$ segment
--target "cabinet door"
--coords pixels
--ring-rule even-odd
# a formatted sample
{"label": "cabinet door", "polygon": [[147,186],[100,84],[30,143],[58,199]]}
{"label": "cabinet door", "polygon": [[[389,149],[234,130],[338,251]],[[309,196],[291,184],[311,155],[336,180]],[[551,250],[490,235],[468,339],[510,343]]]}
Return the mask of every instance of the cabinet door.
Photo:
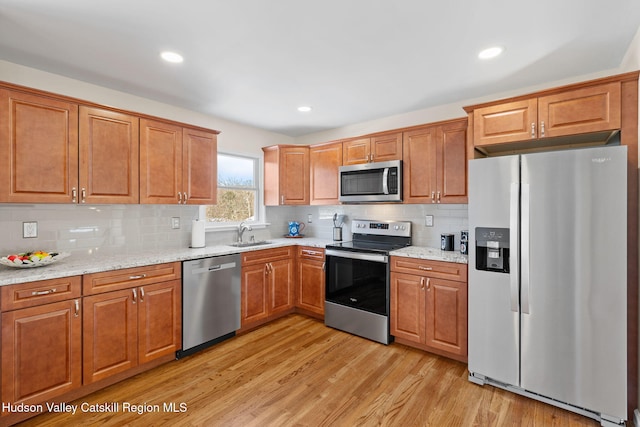
{"label": "cabinet door", "polygon": [[435,203],[436,198],[437,175],[436,170],[438,150],[437,149],[437,126],[430,126],[403,133],[403,150],[404,154],[403,167],[404,188],[403,193],[403,199],[405,203]]}
{"label": "cabinet door", "polygon": [[257,264],[259,265],[242,266],[241,313],[241,324],[244,326],[253,322],[264,319],[268,316],[268,307],[267,302],[268,298],[267,277],[267,264]]}
{"label": "cabinet door", "polygon": [[129,203],[134,204],[139,202],[139,125],[138,118],[130,115],[102,109],[80,106],[79,133],[79,160],[80,203]]}
{"label": "cabinet door", "polygon": [[298,266],[298,288],[296,305],[301,308],[324,316],[325,290],[325,280],[324,261],[311,260],[307,259],[300,259]]}
{"label": "cabinet door", "polygon": [[140,364],[150,361],[162,356],[174,353],[181,348],[181,283],[178,279],[173,281],[155,284],[138,288],[138,351]]}
{"label": "cabinet door", "polygon": [[182,181],[183,203],[185,203],[184,196],[186,192],[186,204],[209,205],[216,204],[217,196],[217,135],[216,133],[186,128],[183,131],[183,146],[182,157],[183,161],[182,174]]}
{"label": "cabinet door", "polygon": [[578,89],[538,98],[538,108],[539,122],[538,137],[552,137],[602,131],[619,129],[621,124],[620,120],[621,106],[621,87],[619,82]]}
{"label": "cabinet door", "polygon": [[310,204],[315,205],[335,205],[339,204],[339,168],[342,164],[342,143],[334,143],[318,146],[310,147]]}
{"label": "cabinet door", "polygon": [[310,200],[309,193],[309,147],[288,147],[282,149],[280,155],[280,193],[285,205],[308,205]]}
{"label": "cabinet door", "polygon": [[140,119],[140,203],[176,204],[179,200],[178,192],[182,192],[182,143],[183,131],[182,127],[156,121]]}
{"label": "cabinet door", "polygon": [[371,138],[360,138],[343,142],[343,165],[348,165],[366,163],[370,161],[371,149]]}
{"label": "cabinet door", "polygon": [[467,119],[454,123],[443,125],[438,129],[437,162],[437,186],[436,201],[442,203],[467,203],[467,155],[466,151]]}
{"label": "cabinet door", "polygon": [[79,299],[60,302],[2,313],[2,402],[38,404],[81,386],[82,378],[81,315],[79,311]]}
{"label": "cabinet door", "polygon": [[517,101],[481,108],[475,109],[473,113],[474,127],[474,146],[482,146],[510,142],[523,141],[538,137],[536,129],[538,120],[537,113],[537,98],[527,99],[528,100]]}
{"label": "cabinet door", "polygon": [[294,263],[292,259],[285,259],[281,260],[268,262],[269,299],[268,311],[270,315],[280,313],[289,310],[294,306],[293,301],[293,293],[295,278],[293,271]]}
{"label": "cabinet door", "polygon": [[467,356],[467,284],[463,282],[458,282],[441,279],[428,278],[426,289],[427,296],[426,319],[426,344],[431,347],[462,356]]}
{"label": "cabinet door", "polygon": [[391,293],[390,297],[391,307],[391,316],[390,321],[391,335],[418,343],[425,343],[425,285],[426,279],[421,276],[391,272]]}
{"label": "cabinet door", "polygon": [[72,203],[73,189],[78,187],[78,106],[64,101],[0,89],[0,178],[0,202],[39,203]]}
{"label": "cabinet door", "polygon": [[84,354],[83,372],[84,384],[89,384],[134,367],[138,364],[137,351],[137,335],[138,331],[137,322],[137,290],[134,297],[134,289],[127,289],[83,298],[84,315],[83,320],[83,346]]}
{"label": "cabinet door", "polygon": [[371,149],[370,161],[374,162],[378,162],[394,160],[401,160],[403,157],[403,141],[402,132],[371,137]]}

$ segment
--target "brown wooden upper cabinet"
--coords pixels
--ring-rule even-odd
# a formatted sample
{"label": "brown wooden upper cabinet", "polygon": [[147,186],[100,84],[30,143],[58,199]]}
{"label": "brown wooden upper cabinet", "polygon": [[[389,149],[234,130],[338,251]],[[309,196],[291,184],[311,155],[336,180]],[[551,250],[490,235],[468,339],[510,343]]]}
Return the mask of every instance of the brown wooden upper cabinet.
{"label": "brown wooden upper cabinet", "polygon": [[467,118],[435,124],[411,130],[404,133],[403,142],[403,198],[405,203],[467,203],[467,159],[466,146]]}
{"label": "brown wooden upper cabinet", "polygon": [[79,182],[79,203],[139,203],[139,118],[131,115],[98,108],[79,106]]}
{"label": "brown wooden upper cabinet", "polygon": [[0,186],[0,201],[25,203],[138,203],[138,153],[139,149],[138,130],[138,118],[113,111],[82,106],[60,99],[8,90],[0,90],[0,114],[3,118],[0,133],[0,154],[3,164]]}
{"label": "brown wooden upper cabinet", "polygon": [[296,145],[276,145],[278,146],[263,147],[264,157],[264,201],[266,206],[287,205],[309,205],[310,201],[309,190],[309,147]]}
{"label": "brown wooden upper cabinet", "polygon": [[140,119],[140,202],[150,204],[215,204],[217,197],[217,133],[187,128],[170,123],[145,119]]}
{"label": "brown wooden upper cabinet", "polygon": [[35,203],[68,203],[72,201],[74,188],[77,202],[78,180],[78,105],[60,100],[0,88],[0,202]]}
{"label": "brown wooden upper cabinet", "polygon": [[345,141],[342,143],[343,151],[343,165],[358,164],[372,162],[379,162],[393,160],[401,160],[403,156],[402,150],[403,148],[401,132],[393,132],[395,133],[384,134],[370,137],[360,138]]}
{"label": "brown wooden upper cabinet", "polygon": [[315,145],[310,147],[310,205],[335,205],[339,204],[339,168],[342,164],[343,154],[343,146],[341,142]]}
{"label": "brown wooden upper cabinet", "polygon": [[621,124],[621,82],[608,83],[577,88],[547,95],[509,101],[476,108],[468,107],[466,111],[473,111],[473,145],[479,147],[514,142],[612,130],[619,129]]}

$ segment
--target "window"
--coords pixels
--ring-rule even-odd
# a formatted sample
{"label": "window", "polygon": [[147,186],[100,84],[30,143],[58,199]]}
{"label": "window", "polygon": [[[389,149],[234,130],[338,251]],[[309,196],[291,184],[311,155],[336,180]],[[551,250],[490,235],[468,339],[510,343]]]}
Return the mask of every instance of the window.
{"label": "window", "polygon": [[258,159],[255,158],[218,153],[218,182],[217,205],[206,206],[205,211],[206,218],[210,225],[243,222],[257,222],[259,218],[259,199]]}

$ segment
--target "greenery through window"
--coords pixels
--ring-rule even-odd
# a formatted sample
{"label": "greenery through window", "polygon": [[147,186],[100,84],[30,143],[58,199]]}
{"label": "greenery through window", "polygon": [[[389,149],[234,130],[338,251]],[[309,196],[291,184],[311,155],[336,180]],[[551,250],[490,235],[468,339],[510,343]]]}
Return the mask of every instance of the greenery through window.
{"label": "greenery through window", "polygon": [[243,221],[252,222],[257,221],[258,213],[257,209],[258,203],[258,159],[228,154],[218,154],[218,184],[217,205],[206,206],[206,213],[207,221],[215,223],[238,223]]}

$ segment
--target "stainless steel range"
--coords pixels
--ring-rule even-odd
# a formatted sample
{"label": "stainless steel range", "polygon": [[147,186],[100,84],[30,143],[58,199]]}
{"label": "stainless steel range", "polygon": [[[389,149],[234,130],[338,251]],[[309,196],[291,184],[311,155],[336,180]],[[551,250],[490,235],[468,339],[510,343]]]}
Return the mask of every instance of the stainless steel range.
{"label": "stainless steel range", "polygon": [[390,273],[389,252],[393,250],[411,245],[411,222],[356,220],[352,222],[352,241],[326,245],[326,278],[325,325],[388,345],[392,340],[389,331],[390,291]]}

